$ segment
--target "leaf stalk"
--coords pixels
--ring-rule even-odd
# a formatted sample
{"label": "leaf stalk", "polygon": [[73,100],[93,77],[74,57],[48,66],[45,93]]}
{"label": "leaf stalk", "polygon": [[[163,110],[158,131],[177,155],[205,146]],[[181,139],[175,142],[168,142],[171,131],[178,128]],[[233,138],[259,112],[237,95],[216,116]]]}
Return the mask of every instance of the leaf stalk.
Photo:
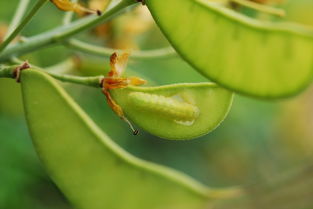
{"label": "leaf stalk", "polygon": [[[29,13],[22,21],[4,41],[0,46],[0,54],[11,42],[23,29],[31,20],[33,17],[38,11],[47,1],[48,0],[38,0],[34,7],[33,7]],[[20,10],[16,11],[19,12],[19,11]],[[20,17],[16,18],[19,19],[19,18]]]}
{"label": "leaf stalk", "polygon": [[62,43],[69,38],[100,23],[110,20],[113,17],[118,14],[126,8],[136,3],[135,1],[131,0],[123,0],[118,4],[114,7],[106,12],[100,17],[96,16],[90,16],[76,21],[64,26],[59,27],[41,34],[29,38],[26,42],[20,43],[15,44],[11,46],[0,55],[0,62],[8,61],[14,56],[18,56],[49,46],[56,44]]}

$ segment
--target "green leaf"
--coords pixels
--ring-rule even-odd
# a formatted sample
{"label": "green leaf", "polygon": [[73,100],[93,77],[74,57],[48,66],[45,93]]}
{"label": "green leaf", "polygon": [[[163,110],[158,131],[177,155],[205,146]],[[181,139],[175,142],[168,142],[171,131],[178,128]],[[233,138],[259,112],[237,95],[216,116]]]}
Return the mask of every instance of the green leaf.
{"label": "green leaf", "polygon": [[183,84],[176,84],[157,87],[130,87],[123,89],[119,89],[112,91],[113,97],[122,108],[128,118],[145,130],[159,137],[169,139],[191,139],[206,134],[216,128],[223,120],[226,116],[230,108],[232,101],[232,93],[211,83],[187,83]]}
{"label": "green leaf", "polygon": [[21,74],[22,90],[27,121],[32,139],[39,156],[51,177],[75,207],[82,209],[178,209],[204,209],[215,200],[235,194],[236,190],[212,190],[198,183],[185,175],[171,169],[144,161],[133,156],[122,149],[100,130],[58,84],[55,80],[42,72],[31,70],[26,70]]}
{"label": "green leaf", "polygon": [[305,88],[312,81],[313,71],[313,31],[296,25],[276,23],[263,22],[250,18],[224,7],[206,0],[169,0],[165,1],[157,0],[146,0],[146,4],[163,32],[180,55],[201,73],[222,86],[226,87],[236,92],[262,98],[276,98],[289,96],[297,93]]}

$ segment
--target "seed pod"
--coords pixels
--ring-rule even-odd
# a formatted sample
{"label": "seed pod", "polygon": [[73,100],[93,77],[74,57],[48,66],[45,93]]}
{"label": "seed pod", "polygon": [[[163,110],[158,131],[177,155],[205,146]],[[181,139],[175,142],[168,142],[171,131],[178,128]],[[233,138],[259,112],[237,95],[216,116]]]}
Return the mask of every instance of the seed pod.
{"label": "seed pod", "polygon": [[124,150],[104,133],[100,129],[69,96],[57,82],[42,72],[33,70],[27,70],[22,73],[22,90],[27,121],[33,143],[41,161],[52,178],[68,199],[76,207],[82,209],[158,209],[203,209],[218,198],[234,195],[237,191],[232,189],[226,190],[208,188],[183,174],[171,169],[141,160],[132,155]]}
{"label": "seed pod", "polygon": [[208,133],[217,127],[223,120],[227,114],[232,101],[232,93],[211,83],[198,83],[194,84],[178,84],[156,87],[144,87],[132,86],[122,89],[117,89],[111,90],[112,97],[122,108],[127,118],[143,129],[152,134],[162,138],[179,140],[184,139],[192,139]]}
{"label": "seed pod", "polygon": [[266,99],[275,99],[294,95],[298,93],[306,87],[312,82],[313,76],[312,64],[313,62],[313,30],[292,24],[273,22],[265,22],[250,18],[232,10],[206,0],[167,0],[166,2],[159,0],[146,0],[146,4],[161,30],[175,49],[186,61],[203,75],[222,86],[238,93]]}

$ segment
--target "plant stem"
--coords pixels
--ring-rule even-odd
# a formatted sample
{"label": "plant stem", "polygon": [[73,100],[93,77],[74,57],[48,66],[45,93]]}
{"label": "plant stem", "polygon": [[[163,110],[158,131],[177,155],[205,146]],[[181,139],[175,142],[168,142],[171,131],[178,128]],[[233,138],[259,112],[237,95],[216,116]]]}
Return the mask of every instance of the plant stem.
{"label": "plant stem", "polygon": [[282,9],[280,9],[264,5],[250,1],[246,0],[230,0],[230,1],[246,7],[249,8],[253,9],[257,11],[273,15],[280,16],[280,17],[285,16],[285,11]]}
{"label": "plant stem", "polygon": [[0,55],[0,62],[8,61],[12,56],[19,56],[54,44],[63,42],[65,40],[76,34],[92,27],[104,21],[108,20],[129,6],[137,3],[133,0],[122,0],[121,2],[111,9],[99,17],[95,16],[90,16],[76,21],[69,24],[70,25],[61,26],[55,29],[48,31],[44,33],[30,38],[25,42],[16,44],[10,47]]}
{"label": "plant stem", "polygon": [[23,20],[14,30],[5,40],[0,46],[0,54],[10,43],[22,30],[30,21],[32,18],[37,12],[47,1],[48,0],[38,0],[34,7],[32,9],[29,13]]}
{"label": "plant stem", "polygon": [[97,76],[85,77],[69,75],[59,74],[51,72],[48,72],[46,73],[58,80],[65,82],[73,83],[88,86],[100,88],[101,86],[101,80],[105,77],[103,76]]}
{"label": "plant stem", "polygon": [[[104,56],[111,56],[112,54],[113,53],[117,51],[122,51],[109,48],[101,47],[90,44],[80,41],[76,39],[71,39],[65,43],[65,45],[75,50],[77,50],[91,54],[95,55]],[[166,47],[164,48],[151,50],[139,51],[131,51],[130,56],[131,54],[130,58],[137,59],[144,59],[165,58],[173,57],[177,56],[177,55],[175,51],[172,47]]]}
{"label": "plant stem", "polygon": [[8,78],[13,78],[14,76],[13,72],[16,68],[17,66],[18,68],[18,65],[10,66],[0,65],[0,79],[1,77]]}
{"label": "plant stem", "polygon": [[[63,21],[63,25],[68,25],[72,20],[74,12],[70,11],[72,12],[66,12],[66,14],[64,16]],[[72,0],[73,3],[77,3],[79,1],[77,0]]]}
{"label": "plant stem", "polygon": [[74,58],[69,58],[65,60],[52,66],[50,66],[44,69],[48,72],[51,72],[60,74],[64,74],[72,72],[75,67],[77,67],[75,62]]}
{"label": "plant stem", "polygon": [[28,5],[30,1],[31,0],[20,0],[19,4],[16,10],[13,18],[10,24],[6,35],[4,39],[7,39],[10,34],[11,34],[21,21],[26,11]]}
{"label": "plant stem", "polygon": [[72,23],[67,26],[62,27],[56,30],[62,30],[58,33],[54,34],[54,39],[58,41],[62,41],[80,32],[90,28],[104,21],[108,20],[119,13],[122,10],[131,5],[137,3],[133,0],[123,0],[113,8],[107,11],[106,13],[99,17],[97,16],[92,16],[78,20]]}
{"label": "plant stem", "polygon": [[[63,21],[63,25],[68,25],[72,20],[74,12],[67,12],[64,16]],[[111,0],[107,0],[106,2],[108,7],[111,2]],[[70,2],[76,3],[79,1],[77,0],[73,0]],[[100,8],[104,10],[102,12],[106,10],[107,8],[107,7],[103,9],[104,8]]]}
{"label": "plant stem", "polygon": [[[73,58],[69,58],[65,60],[51,66],[47,67],[45,67],[45,71],[59,74],[63,74],[70,73],[76,66],[75,61]],[[24,63],[24,61],[16,57],[12,57],[10,61],[14,64],[18,64],[20,65]],[[41,70],[41,68],[32,64],[32,68],[38,69]]]}
{"label": "plant stem", "polygon": [[[72,83],[79,84],[87,86],[100,88],[101,80],[102,80],[104,76],[99,76],[85,77],[69,75],[60,74],[52,72],[48,72],[41,69],[37,67],[33,67],[33,69],[39,70],[44,72],[48,74],[56,79],[64,82],[68,82]],[[2,65],[1,67],[0,65],[0,78],[14,78],[14,70],[21,65],[6,66]]]}

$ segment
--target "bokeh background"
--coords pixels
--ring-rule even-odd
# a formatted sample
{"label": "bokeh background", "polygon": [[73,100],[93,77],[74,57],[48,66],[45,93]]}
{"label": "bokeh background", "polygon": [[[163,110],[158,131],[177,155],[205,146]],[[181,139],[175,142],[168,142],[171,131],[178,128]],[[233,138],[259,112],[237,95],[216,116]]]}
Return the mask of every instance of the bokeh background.
{"label": "bokeh background", "polygon": [[[97,124],[117,143],[132,154],[147,160],[169,166],[183,172],[212,187],[219,187],[239,185],[246,185],[272,178],[290,170],[299,168],[312,162],[313,144],[313,87],[295,97],[277,101],[264,101],[237,95],[234,100],[233,106],[228,117],[214,132],[200,138],[189,141],[169,141],[155,137],[143,131],[139,136],[133,136],[127,125],[116,116],[107,105],[104,97],[99,90],[70,84],[62,84]],[[61,193],[49,178],[40,163],[33,148],[24,117],[20,90],[20,86],[12,80],[6,79],[0,79],[0,209],[70,209],[71,207]],[[148,11],[144,9],[138,9],[124,15],[105,25],[100,26],[93,30],[82,34],[80,38],[100,45],[118,48],[149,49],[162,47],[169,45],[151,18]],[[130,60],[128,74],[136,74],[148,80],[150,85],[157,85],[181,82],[197,82],[208,81],[177,56],[165,58],[150,60]],[[61,46],[44,49],[23,57],[36,65],[47,67],[69,59],[74,61],[75,67],[70,73],[84,75],[106,74],[108,67],[108,58],[92,56],[76,52]],[[56,9],[52,4],[48,3],[36,16],[23,33],[25,37],[40,33],[61,24],[64,13]],[[281,5],[287,10],[287,15],[283,20],[287,19],[304,24],[313,26],[313,0],[290,0]],[[4,33],[19,0],[0,0],[0,36]],[[93,0],[93,6],[98,4],[97,0]]]}

